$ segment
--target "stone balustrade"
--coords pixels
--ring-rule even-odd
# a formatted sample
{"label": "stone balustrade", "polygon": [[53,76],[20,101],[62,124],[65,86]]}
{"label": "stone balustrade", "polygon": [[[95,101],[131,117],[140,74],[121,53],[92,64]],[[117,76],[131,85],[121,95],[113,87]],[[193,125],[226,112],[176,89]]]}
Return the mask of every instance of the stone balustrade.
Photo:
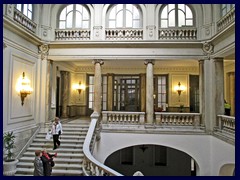
{"label": "stone balustrade", "polygon": [[134,28],[130,29],[117,29],[113,28],[115,29],[106,28],[105,33],[105,37],[106,35],[105,39],[108,40],[142,40],[143,38],[143,29],[138,29]]}
{"label": "stone balustrade", "polygon": [[199,113],[185,113],[161,112],[155,112],[156,121],[156,125],[167,126],[192,126],[196,127],[200,126],[201,116],[201,114]]}
{"label": "stone balustrade", "polygon": [[159,31],[159,39],[162,40],[196,40],[197,38],[197,28],[193,27],[182,27],[180,28],[160,28]]}
{"label": "stone balustrade", "polygon": [[93,156],[91,152],[91,142],[96,140],[92,139],[96,137],[95,134],[94,136],[96,130],[98,121],[100,121],[100,119],[98,113],[94,112],[91,116],[91,123],[86,136],[83,146],[83,151],[84,155],[83,162],[83,172],[85,176],[123,176],[123,175],[106,166],[100,162],[96,160]]}
{"label": "stone balustrade", "polygon": [[218,128],[219,130],[223,130],[231,133],[235,133],[235,117],[222,115],[218,115],[217,118]]}
{"label": "stone balustrade", "polygon": [[55,40],[65,40],[63,41],[68,40],[74,41],[81,40],[90,40],[90,30],[86,29],[56,29],[55,32]]}
{"label": "stone balustrade", "polygon": [[232,8],[230,11],[217,22],[217,30],[218,32],[224,29],[230,25],[231,23],[235,21],[235,8]]}
{"label": "stone balustrade", "polygon": [[110,111],[102,111],[102,122],[106,124],[144,124],[145,120],[145,112],[128,112]]}
{"label": "stone balustrade", "polygon": [[21,12],[15,8],[14,9],[14,15],[13,19],[20,24],[32,32],[35,33],[36,31],[37,24],[35,23]]}

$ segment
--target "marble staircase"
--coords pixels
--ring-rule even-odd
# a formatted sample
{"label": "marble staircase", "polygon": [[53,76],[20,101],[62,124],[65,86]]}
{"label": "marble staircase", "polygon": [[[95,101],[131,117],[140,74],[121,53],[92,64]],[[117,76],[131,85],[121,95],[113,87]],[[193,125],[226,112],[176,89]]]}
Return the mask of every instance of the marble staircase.
{"label": "marble staircase", "polygon": [[47,130],[41,129],[32,143],[23,155],[19,160],[17,167],[17,171],[15,176],[33,176],[33,169],[34,171],[33,163],[35,156],[35,150],[39,150],[46,149],[51,155],[57,151],[58,155],[55,159],[55,165],[52,171],[52,176],[83,176],[82,168],[83,150],[83,145],[89,126],[89,122],[82,122],[71,122],[62,124],[63,128],[63,133],[60,140],[61,142],[61,146],[55,150],[53,150],[53,140],[46,140],[45,138]]}

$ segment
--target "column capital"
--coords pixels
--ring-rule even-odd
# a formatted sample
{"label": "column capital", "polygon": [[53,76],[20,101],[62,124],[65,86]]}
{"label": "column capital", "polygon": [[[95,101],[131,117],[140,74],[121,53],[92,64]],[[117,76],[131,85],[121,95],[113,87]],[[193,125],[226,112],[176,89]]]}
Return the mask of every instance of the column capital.
{"label": "column capital", "polygon": [[104,64],[104,61],[100,59],[96,59],[95,61],[94,59],[92,63],[95,65],[96,63],[100,63],[98,64],[102,65]]}
{"label": "column capital", "polygon": [[146,59],[144,62],[145,65],[148,65],[150,62],[153,66],[155,64],[155,60],[151,59]]}
{"label": "column capital", "polygon": [[43,44],[38,46],[38,51],[41,56],[42,61],[48,54],[49,52],[49,45],[47,44]]}

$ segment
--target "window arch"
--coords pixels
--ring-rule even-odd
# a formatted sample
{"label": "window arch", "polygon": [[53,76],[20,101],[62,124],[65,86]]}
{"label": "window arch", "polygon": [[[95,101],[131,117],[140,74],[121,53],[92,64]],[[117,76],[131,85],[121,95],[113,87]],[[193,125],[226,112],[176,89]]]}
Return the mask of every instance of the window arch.
{"label": "window arch", "polygon": [[129,4],[117,4],[119,5],[112,6],[109,10],[107,16],[107,24],[108,28],[141,28],[142,26],[142,15],[139,7],[135,5]]}
{"label": "window arch", "polygon": [[20,11],[26,16],[30,19],[32,20],[33,9],[32,4],[18,4],[17,3],[16,8]]}
{"label": "window arch", "polygon": [[168,4],[162,9],[160,17],[160,26],[161,28],[176,27],[189,26],[193,26],[194,23],[193,14],[192,10],[186,5],[184,4]]}
{"label": "window arch", "polygon": [[88,29],[90,26],[90,16],[89,12],[85,6],[78,4],[73,4],[66,6],[61,12],[59,18],[59,29],[77,28],[84,28]]}
{"label": "window arch", "polygon": [[235,7],[235,4],[221,4],[221,17],[222,17],[226,14],[234,7]]}

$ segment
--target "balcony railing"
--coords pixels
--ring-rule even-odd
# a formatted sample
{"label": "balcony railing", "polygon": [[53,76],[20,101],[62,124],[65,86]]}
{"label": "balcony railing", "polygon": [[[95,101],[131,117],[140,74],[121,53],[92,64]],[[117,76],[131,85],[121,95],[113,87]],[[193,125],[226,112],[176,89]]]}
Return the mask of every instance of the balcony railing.
{"label": "balcony railing", "polygon": [[143,29],[135,29],[137,28],[131,29],[113,29],[107,28],[105,31],[106,40],[142,40],[143,38]]}
{"label": "balcony railing", "polygon": [[197,38],[197,28],[193,27],[182,27],[180,28],[160,28],[159,31],[159,39],[162,40],[196,40]]}
{"label": "balcony railing", "polygon": [[144,124],[145,118],[145,112],[128,112],[110,111],[102,111],[102,119],[103,123],[108,124],[136,124]]}
{"label": "balcony railing", "polygon": [[235,134],[235,117],[222,115],[218,115],[218,129],[221,131],[229,132],[230,133]]}
{"label": "balcony railing", "polygon": [[195,128],[200,126],[201,124],[200,125],[201,118],[201,114],[199,113],[175,113],[159,112],[155,112],[156,121],[156,125],[165,126],[191,126],[195,127]]}
{"label": "balcony railing", "polygon": [[85,40],[90,40],[90,30],[86,29],[70,29],[72,30],[64,29],[56,29],[55,32],[55,40],[65,40],[63,41],[68,40],[74,41]]}
{"label": "balcony railing", "polygon": [[91,150],[91,142],[95,141],[93,138],[95,137],[94,134],[96,130],[97,125],[97,121],[99,121],[99,115],[93,113],[91,116],[91,123],[85,139],[83,147],[84,158],[83,161],[83,171],[85,176],[123,176],[123,175],[106,166],[98,161],[93,157],[90,148]]}
{"label": "balcony railing", "polygon": [[231,23],[235,21],[235,8],[232,8],[230,11],[217,22],[217,30],[218,32],[224,29],[230,25]]}
{"label": "balcony railing", "polygon": [[36,30],[37,24],[35,23],[21,12],[15,8],[14,9],[14,20],[29,30],[34,33],[36,32]]}

